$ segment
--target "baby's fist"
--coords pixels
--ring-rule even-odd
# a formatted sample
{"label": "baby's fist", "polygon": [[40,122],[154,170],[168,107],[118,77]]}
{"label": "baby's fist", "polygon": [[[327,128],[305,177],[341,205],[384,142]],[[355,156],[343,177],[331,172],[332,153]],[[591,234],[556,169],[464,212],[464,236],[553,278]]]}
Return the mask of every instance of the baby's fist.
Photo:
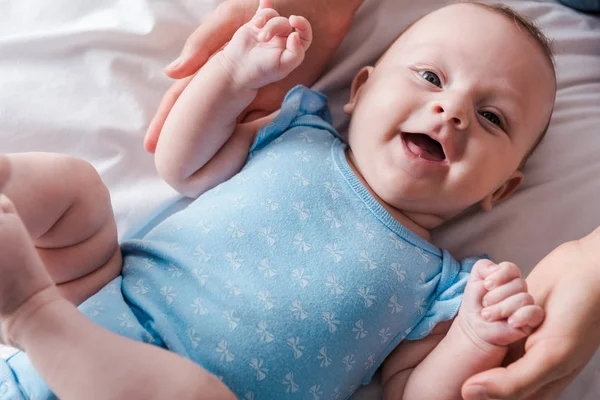
{"label": "baby's fist", "polygon": [[535,304],[533,297],[527,291],[527,284],[521,276],[520,270],[515,264],[507,262],[496,264],[488,260],[480,260],[474,265],[471,276],[466,288],[462,306],[459,314],[471,327],[473,332],[482,340],[493,345],[506,346],[530,334],[542,321],[544,317],[543,309]]}
{"label": "baby's fist", "polygon": [[306,51],[312,42],[312,31],[310,23],[303,17],[299,16],[282,17],[271,7],[271,0],[260,0],[259,8],[253,18],[239,29],[223,50],[224,66],[235,82],[244,88],[257,89],[270,83],[278,81],[284,78],[302,63]]}

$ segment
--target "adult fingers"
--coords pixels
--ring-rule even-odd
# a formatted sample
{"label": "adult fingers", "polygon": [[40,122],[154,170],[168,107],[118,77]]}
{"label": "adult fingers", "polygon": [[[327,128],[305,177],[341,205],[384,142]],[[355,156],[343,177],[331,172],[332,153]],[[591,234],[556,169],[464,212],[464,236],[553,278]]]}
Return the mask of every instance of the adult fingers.
{"label": "adult fingers", "polygon": [[162,98],[158,108],[147,129],[144,140],[144,147],[147,152],[154,153],[163,126],[173,106],[185,88],[194,76],[192,76],[176,81],[165,93]]}
{"label": "adult fingers", "polygon": [[273,0],[259,0],[259,4],[258,9],[259,10],[270,8],[273,8],[272,1]]}
{"label": "adult fingers", "polygon": [[526,400],[556,400],[559,395],[564,391],[575,378],[579,374],[580,370],[578,370],[573,373],[563,378],[557,380],[550,383],[533,394],[526,398]]}
{"label": "adult fingers", "polygon": [[[464,390],[479,386],[485,390],[488,398],[504,400],[513,400],[526,398],[556,380],[563,377],[565,373],[564,368],[565,350],[556,350],[556,346],[552,347],[539,345],[533,347],[519,360],[505,368],[497,368],[482,372],[468,379],[463,386]],[[478,397],[472,397],[465,400],[474,400]]]}
{"label": "adult fingers", "polygon": [[195,73],[211,56],[225,45],[231,38],[238,28],[251,19],[256,9],[256,5],[246,7],[225,2],[220,4],[210,16],[189,36],[179,57],[165,68],[165,73],[172,78],[179,79],[186,77]]}

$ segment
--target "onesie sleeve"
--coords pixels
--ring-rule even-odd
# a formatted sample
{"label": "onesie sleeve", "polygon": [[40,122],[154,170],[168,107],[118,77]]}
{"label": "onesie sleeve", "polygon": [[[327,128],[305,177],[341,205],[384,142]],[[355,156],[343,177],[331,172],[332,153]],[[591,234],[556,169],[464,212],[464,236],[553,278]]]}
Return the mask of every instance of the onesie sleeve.
{"label": "onesie sleeve", "polygon": [[443,266],[441,274],[441,278],[432,303],[425,315],[406,337],[407,340],[418,340],[428,336],[436,325],[441,322],[447,321],[455,317],[460,307],[466,285],[470,277],[470,273],[474,264],[480,259],[489,257],[485,255],[481,256],[464,258],[459,261],[455,260],[446,250],[443,250]]}
{"label": "onesie sleeve", "polygon": [[290,90],[284,98],[280,111],[276,118],[271,122],[265,126],[261,127],[253,144],[250,149],[250,153],[259,150],[274,140],[287,130],[292,127],[305,125],[328,130],[337,137],[340,137],[331,124],[332,120],[330,111],[327,105],[327,96],[301,85],[298,85]]}

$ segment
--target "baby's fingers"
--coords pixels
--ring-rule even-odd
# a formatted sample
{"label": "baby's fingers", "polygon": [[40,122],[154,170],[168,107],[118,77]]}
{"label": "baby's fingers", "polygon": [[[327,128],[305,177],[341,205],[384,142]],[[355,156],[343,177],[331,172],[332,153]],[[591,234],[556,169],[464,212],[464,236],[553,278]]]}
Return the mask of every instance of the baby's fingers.
{"label": "baby's fingers", "polygon": [[[541,306],[535,305],[530,305],[519,308],[511,315],[508,320],[509,325],[514,328],[529,328],[534,329],[541,324],[544,318],[544,312]],[[530,334],[530,331],[526,332]]]}
{"label": "baby's fingers", "polygon": [[267,21],[259,34],[258,39],[264,42],[268,42],[270,40],[275,36],[288,36],[294,30],[290,24],[288,19],[284,17],[278,16]]}
{"label": "baby's fingers", "polygon": [[492,261],[488,259],[479,259],[473,266],[471,273],[471,280],[484,280],[491,274],[498,269],[498,265]]}
{"label": "baby's fingers", "polygon": [[299,42],[302,46],[305,52],[310,45],[312,41],[312,29],[310,24],[306,18],[299,16],[292,15],[289,19],[290,24],[295,30],[298,34]]}
{"label": "baby's fingers", "polygon": [[516,278],[511,281],[493,289],[487,292],[483,298],[482,303],[484,307],[490,306],[499,302],[513,295],[517,294],[521,292],[527,292],[527,285],[525,280],[521,278]]}
{"label": "baby's fingers", "polygon": [[534,305],[534,298],[528,293],[523,292],[509,297],[498,303],[482,309],[481,314],[484,319],[489,322],[505,319],[509,317],[522,307]]}
{"label": "baby's fingers", "polygon": [[484,284],[487,290],[491,290],[506,283],[511,281],[516,278],[521,278],[521,272],[519,268],[514,264],[509,262],[501,262],[498,266],[496,270],[487,276]]}
{"label": "baby's fingers", "polygon": [[287,71],[291,71],[297,67],[301,64],[303,60],[305,55],[305,51],[303,46],[298,32],[294,32],[288,36],[286,44],[286,48],[281,56],[281,68]]}
{"label": "baby's fingers", "polygon": [[263,28],[268,21],[274,18],[279,16],[279,13],[275,10],[271,8],[263,9],[258,11],[250,22],[254,26],[259,29]]}

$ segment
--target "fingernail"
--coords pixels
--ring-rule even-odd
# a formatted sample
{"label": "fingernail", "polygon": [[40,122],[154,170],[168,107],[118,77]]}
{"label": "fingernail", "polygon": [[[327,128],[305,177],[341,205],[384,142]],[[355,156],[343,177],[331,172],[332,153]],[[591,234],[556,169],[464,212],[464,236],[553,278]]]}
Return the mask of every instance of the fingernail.
{"label": "fingernail", "polygon": [[498,265],[494,263],[494,264],[489,265],[489,267],[487,267],[491,270],[494,270],[498,268]]}
{"label": "fingernail", "polygon": [[472,388],[472,392],[473,396],[472,395],[472,400],[489,400],[489,398],[487,394],[487,392],[484,387],[478,386]]}
{"label": "fingernail", "polygon": [[486,279],[484,282],[484,287],[488,290],[492,289],[494,287],[494,283],[493,280],[489,279]]}
{"label": "fingernail", "polygon": [[265,31],[261,31],[258,36],[258,40],[263,41],[265,41],[267,34]]}
{"label": "fingernail", "polygon": [[509,319],[507,321],[510,326],[514,328],[515,326],[516,328],[516,322],[515,318],[511,317],[509,317]]}
{"label": "fingernail", "polygon": [[488,300],[484,297],[482,301],[482,303],[483,307],[487,307],[488,305]]}
{"label": "fingernail", "polygon": [[491,315],[490,311],[484,309],[481,313],[483,317],[485,320],[489,320],[491,319]]}
{"label": "fingernail", "polygon": [[182,61],[181,57],[178,57],[167,66],[167,68],[172,69],[177,68],[182,62]]}

